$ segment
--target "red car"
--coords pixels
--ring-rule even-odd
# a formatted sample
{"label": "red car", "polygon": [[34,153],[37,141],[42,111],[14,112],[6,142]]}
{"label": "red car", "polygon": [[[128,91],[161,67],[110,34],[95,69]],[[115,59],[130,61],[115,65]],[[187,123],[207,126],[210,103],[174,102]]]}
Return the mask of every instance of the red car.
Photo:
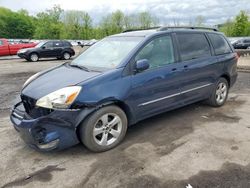
{"label": "red car", "polygon": [[0,39],[0,56],[3,56],[16,55],[18,50],[25,48],[29,48],[33,47],[37,45],[36,43],[18,43],[14,44],[8,43],[10,42],[6,39]]}

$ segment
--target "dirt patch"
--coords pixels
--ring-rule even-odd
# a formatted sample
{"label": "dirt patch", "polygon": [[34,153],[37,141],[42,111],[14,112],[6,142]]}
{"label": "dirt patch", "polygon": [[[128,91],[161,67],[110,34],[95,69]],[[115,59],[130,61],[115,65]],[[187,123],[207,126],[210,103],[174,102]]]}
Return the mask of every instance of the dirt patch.
{"label": "dirt patch", "polygon": [[222,121],[228,123],[235,123],[239,122],[239,121],[241,118],[237,116],[230,116],[220,112],[214,112],[216,113],[212,113],[204,117],[206,117],[205,119],[208,121]]}
{"label": "dirt patch", "polygon": [[1,187],[4,188],[18,186],[23,186],[33,181],[37,181],[46,182],[50,181],[52,179],[52,175],[51,173],[55,171],[63,171],[66,169],[64,168],[58,168],[57,165],[51,165],[39,170],[32,173],[25,177],[20,178],[6,184]]}
{"label": "dirt patch", "polygon": [[239,149],[239,147],[237,146],[233,146],[232,145],[231,150],[235,151]]}
{"label": "dirt patch", "polygon": [[225,163],[220,170],[216,171],[202,171],[186,180],[175,180],[165,181],[156,177],[149,175],[144,175],[137,177],[133,178],[125,184],[122,184],[116,187],[135,188],[139,187],[148,188],[155,188],[153,187],[162,188],[184,188],[190,184],[194,188],[241,188],[246,187],[244,188],[250,187],[250,165],[246,166],[242,166],[234,163]]}

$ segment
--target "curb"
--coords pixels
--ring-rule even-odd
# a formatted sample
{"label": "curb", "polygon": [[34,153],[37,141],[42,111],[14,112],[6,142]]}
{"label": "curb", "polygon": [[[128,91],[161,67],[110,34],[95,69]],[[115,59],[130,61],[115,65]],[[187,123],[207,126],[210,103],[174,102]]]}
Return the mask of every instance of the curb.
{"label": "curb", "polygon": [[250,73],[250,66],[237,66],[237,71],[240,72],[246,72]]}

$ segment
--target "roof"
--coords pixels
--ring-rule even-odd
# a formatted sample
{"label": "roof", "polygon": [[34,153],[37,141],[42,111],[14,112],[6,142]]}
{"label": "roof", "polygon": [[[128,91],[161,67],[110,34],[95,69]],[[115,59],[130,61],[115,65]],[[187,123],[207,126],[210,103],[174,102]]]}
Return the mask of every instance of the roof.
{"label": "roof", "polygon": [[205,32],[217,32],[218,30],[214,28],[198,27],[157,27],[155,28],[151,28],[143,30],[140,29],[136,30],[128,30],[123,32],[119,34],[112,35],[112,37],[126,37],[124,36],[131,37],[145,37],[154,34],[165,32],[165,33],[168,32],[184,31],[187,32],[198,32],[196,31]]}

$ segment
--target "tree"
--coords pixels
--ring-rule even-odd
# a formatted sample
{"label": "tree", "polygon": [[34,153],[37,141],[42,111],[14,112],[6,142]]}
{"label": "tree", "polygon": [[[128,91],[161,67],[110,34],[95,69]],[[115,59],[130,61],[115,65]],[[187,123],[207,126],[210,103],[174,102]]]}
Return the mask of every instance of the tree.
{"label": "tree", "polygon": [[65,12],[62,17],[63,27],[63,33],[61,37],[63,38],[76,39],[90,39],[91,37],[92,20],[88,13],[83,11],[79,11],[71,10]]}
{"label": "tree", "polygon": [[138,17],[139,23],[139,27],[143,29],[144,29],[156,26],[158,22],[158,20],[148,12],[142,12],[140,13],[139,13]]}
{"label": "tree", "polygon": [[35,32],[34,37],[40,39],[59,39],[61,34],[62,26],[63,26],[61,20],[60,22],[60,17],[63,12],[63,11],[59,6],[55,5],[52,9],[46,10],[45,12],[41,12],[36,15],[36,19],[35,24],[36,24],[36,28]]}
{"label": "tree", "polygon": [[246,36],[250,34],[249,23],[249,18],[246,12],[244,11],[240,11],[239,15],[236,16],[232,35],[235,36]]}
{"label": "tree", "polygon": [[17,12],[13,12],[10,10],[5,8],[1,8],[0,6],[0,35],[1,37],[10,38],[32,38],[34,31],[33,18],[29,16],[27,11],[25,10],[24,10]]}
{"label": "tree", "polygon": [[229,19],[223,24],[218,25],[219,30],[225,34],[227,36],[233,36],[234,22],[231,20]]}

